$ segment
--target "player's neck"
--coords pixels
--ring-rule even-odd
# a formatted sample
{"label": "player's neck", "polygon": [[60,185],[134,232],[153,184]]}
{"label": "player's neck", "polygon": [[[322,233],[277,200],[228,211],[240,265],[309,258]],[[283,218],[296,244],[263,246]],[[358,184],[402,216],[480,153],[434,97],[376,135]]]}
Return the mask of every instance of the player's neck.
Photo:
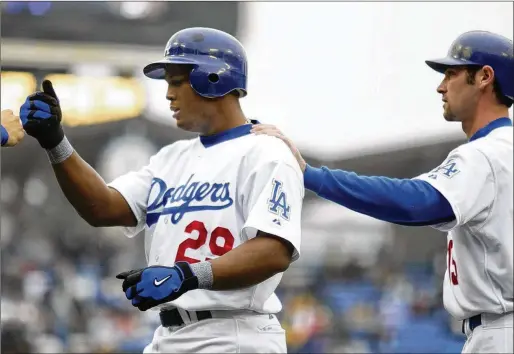
{"label": "player's neck", "polygon": [[212,117],[211,123],[209,128],[207,132],[201,135],[209,136],[210,135],[217,134],[222,132],[248,123],[248,121],[241,108],[238,102],[236,104],[232,104],[220,105],[216,116]]}
{"label": "player's neck", "polygon": [[486,108],[478,106],[475,115],[470,119],[462,122],[462,128],[468,139],[472,137],[477,131],[486,126],[491,122],[499,118],[504,117],[508,117],[509,113],[508,108],[502,105],[494,105]]}

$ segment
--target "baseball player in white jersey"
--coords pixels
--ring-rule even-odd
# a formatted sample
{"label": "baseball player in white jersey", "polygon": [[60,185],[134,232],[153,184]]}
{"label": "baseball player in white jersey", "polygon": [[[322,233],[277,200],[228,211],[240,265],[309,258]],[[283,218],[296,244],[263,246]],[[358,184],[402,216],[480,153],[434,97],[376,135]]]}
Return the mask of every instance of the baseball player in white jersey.
{"label": "baseball player in white jersey", "polygon": [[360,176],[352,172],[312,167],[306,164],[298,150],[276,127],[268,125],[255,125],[253,133],[276,136],[284,140],[290,147],[304,173],[304,186],[321,196],[358,212],[389,222],[411,226],[428,225],[447,233],[447,269],[444,281],[444,306],[453,317],[463,321],[462,329],[467,337],[463,353],[513,353],[513,303],[514,297],[513,274],[513,137],[512,120],[507,116],[514,99],[514,61],[512,41],[500,35],[483,31],[471,31],[463,34],[455,40],[445,58],[426,62],[431,68],[445,75],[437,90],[444,100],[444,116],[446,120],[460,122],[469,142],[454,149],[439,167],[412,179],[396,179],[374,176]]}
{"label": "baseball player in white jersey", "polygon": [[122,226],[127,236],[132,237],[144,230],[148,267],[119,273],[126,298],[141,311],[158,310],[162,325],[156,330],[152,342],[144,349],[145,353],[283,353],[287,351],[284,331],[275,315],[281,308],[281,303],[275,294],[283,273],[299,256],[301,231],[300,220],[304,192],[303,175],[293,155],[279,138],[249,134],[253,122],[246,119],[239,105],[239,98],[246,95],[247,71],[246,54],[241,44],[233,37],[221,31],[205,28],[189,28],[176,33],[168,41],[163,59],[145,67],[144,72],[149,78],[166,80],[168,84],[167,97],[179,128],[200,133],[198,138],[176,142],[161,149],[143,169],[124,175],[107,184],[78,155],[64,136],[60,123],[59,102],[50,82],[43,82],[44,90],[28,97],[21,111],[32,126],[29,133],[46,149],[63,192],[81,216],[93,226]]}

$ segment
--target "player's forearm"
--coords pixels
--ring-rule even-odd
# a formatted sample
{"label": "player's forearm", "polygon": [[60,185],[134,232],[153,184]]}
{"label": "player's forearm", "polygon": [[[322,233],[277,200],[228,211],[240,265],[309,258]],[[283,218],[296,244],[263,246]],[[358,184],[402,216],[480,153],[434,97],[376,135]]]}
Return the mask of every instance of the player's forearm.
{"label": "player's forearm", "polygon": [[291,261],[293,246],[275,237],[259,236],[236,248],[222,256],[211,261],[213,281],[211,290],[234,290],[249,287],[264,281],[278,273],[283,272],[287,269]]}
{"label": "player's forearm", "polygon": [[109,214],[110,198],[112,191],[98,173],[74,151],[71,156],[61,163],[53,164],[53,169],[58,182],[65,196],[83,219],[93,226],[109,226]]}
{"label": "player's forearm", "polygon": [[304,178],[306,188],[315,192],[320,196],[355,211],[384,221],[405,225],[431,225],[451,221],[454,217],[452,209],[447,200],[433,187],[428,183],[421,180],[401,179],[373,176],[374,177],[360,176],[352,172],[307,166]]}

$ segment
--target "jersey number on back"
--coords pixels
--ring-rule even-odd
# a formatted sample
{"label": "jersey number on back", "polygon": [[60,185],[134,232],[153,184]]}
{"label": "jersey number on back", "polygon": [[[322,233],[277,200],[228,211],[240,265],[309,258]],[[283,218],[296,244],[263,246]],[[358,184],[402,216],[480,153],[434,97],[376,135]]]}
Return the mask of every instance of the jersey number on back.
{"label": "jersey number on back", "polygon": [[447,264],[449,275],[449,279],[451,284],[454,285],[458,285],[458,281],[457,266],[452,254],[453,248],[453,244],[454,246],[453,240],[450,240],[448,244],[448,266]]}
{"label": "jersey number on back", "polygon": [[[189,238],[185,240],[179,245],[175,259],[175,262],[181,261],[185,261],[191,264],[203,261],[185,256],[187,249],[197,250],[207,243],[208,236],[208,232],[203,222],[197,221],[193,221],[185,227],[185,233],[192,234],[195,230],[198,234],[198,238]],[[234,237],[228,229],[221,227],[217,227],[210,233],[209,243],[209,247],[212,254],[216,256],[222,256],[233,248],[234,242]],[[218,241],[224,241],[222,246],[218,245]],[[208,257],[204,260],[210,260]]]}

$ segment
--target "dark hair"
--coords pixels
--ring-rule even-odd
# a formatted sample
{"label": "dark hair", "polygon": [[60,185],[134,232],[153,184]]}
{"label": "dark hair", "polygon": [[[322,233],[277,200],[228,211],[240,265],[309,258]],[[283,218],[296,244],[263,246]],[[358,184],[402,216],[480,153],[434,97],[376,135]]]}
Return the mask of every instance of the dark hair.
{"label": "dark hair", "polygon": [[[495,77],[493,84],[493,91],[495,94],[497,101],[501,104],[507,106],[508,109],[513,105],[513,101],[501,93],[501,88],[499,82]],[[483,68],[481,66],[474,65],[470,66],[466,66],[467,78],[467,83],[471,85],[475,84],[475,76],[478,71]]]}

